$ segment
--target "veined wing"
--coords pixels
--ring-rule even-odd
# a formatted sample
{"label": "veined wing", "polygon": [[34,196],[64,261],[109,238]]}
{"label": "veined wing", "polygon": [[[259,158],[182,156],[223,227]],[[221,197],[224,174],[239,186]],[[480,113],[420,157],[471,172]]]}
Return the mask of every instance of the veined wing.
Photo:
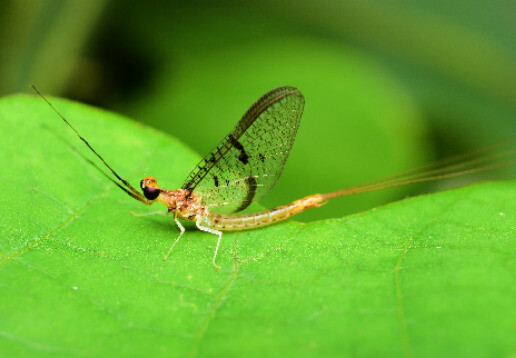
{"label": "veined wing", "polygon": [[241,211],[248,207],[252,201],[260,199],[270,191],[280,176],[293,144],[302,114],[304,105],[304,98],[298,89],[292,87],[279,87],[265,94],[249,109],[235,127],[196,167],[189,175],[182,188],[187,189],[199,196],[203,205],[207,206],[212,212],[224,214]]}

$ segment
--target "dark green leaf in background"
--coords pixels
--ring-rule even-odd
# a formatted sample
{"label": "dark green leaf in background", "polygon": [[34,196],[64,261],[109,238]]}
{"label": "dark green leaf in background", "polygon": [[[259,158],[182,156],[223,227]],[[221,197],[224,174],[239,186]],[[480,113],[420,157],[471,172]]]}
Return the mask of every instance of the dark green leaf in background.
{"label": "dark green leaf in background", "polygon": [[[282,176],[276,187],[264,203],[271,207],[293,200],[304,193],[333,190],[390,175],[427,163],[431,154],[426,151],[426,126],[415,104],[402,86],[381,69],[375,66],[362,54],[349,49],[341,51],[330,44],[307,38],[288,37],[262,43],[247,44],[240,47],[219,51],[214,55],[187,59],[175,65],[182,68],[174,81],[167,74],[148,95],[133,104],[136,117],[156,128],[175,134],[193,147],[198,147],[201,153],[207,153],[219,142],[212,137],[223,138],[252,103],[262,94],[275,87],[289,85],[297,86],[305,97],[306,104],[297,139]],[[317,211],[309,212],[300,216],[301,220],[327,217],[366,209],[379,202],[391,200],[405,190],[369,194],[359,203],[333,202]],[[230,77],[235,78],[230,83],[224,80]]]}
{"label": "dark green leaf in background", "polygon": [[[269,207],[296,198],[300,192],[330,190],[379,178],[439,158],[443,158],[513,137],[516,130],[516,49],[513,4],[504,0],[467,2],[383,0],[379,1],[340,0],[304,1],[197,1],[137,2],[130,5],[121,0],[86,2],[75,0],[56,0],[34,4],[29,1],[8,0],[0,5],[0,95],[24,91],[31,82],[46,92],[91,103],[122,113],[174,136],[202,155],[211,149],[260,95],[279,85],[297,86],[307,97],[306,111],[297,143],[282,179],[273,194],[263,202]],[[320,210],[301,215],[298,220],[305,221],[357,212],[422,190],[405,188],[395,191],[370,193],[357,202],[333,202]],[[490,178],[508,177],[491,173]]]}
{"label": "dark green leaf in background", "polygon": [[[516,182],[493,182],[411,199],[350,216],[303,224],[292,221],[262,229],[224,234],[218,264],[223,268],[217,273],[210,264],[216,237],[190,229],[166,263],[161,260],[178,232],[169,216],[133,217],[129,211],[148,212],[159,208],[146,208],[116,188],[54,135],[62,136],[82,150],[81,144],[39,98],[18,95],[0,99],[1,166],[0,177],[4,189],[0,201],[0,353],[1,357],[30,356],[198,356],[202,357],[245,356],[307,357],[312,356],[426,356],[477,357],[514,355],[515,290]],[[200,157],[174,139],[108,112],[53,98],[53,102],[121,175],[135,184],[145,175],[155,175],[163,187],[177,188]],[[345,202],[360,200],[359,196],[339,199]]]}

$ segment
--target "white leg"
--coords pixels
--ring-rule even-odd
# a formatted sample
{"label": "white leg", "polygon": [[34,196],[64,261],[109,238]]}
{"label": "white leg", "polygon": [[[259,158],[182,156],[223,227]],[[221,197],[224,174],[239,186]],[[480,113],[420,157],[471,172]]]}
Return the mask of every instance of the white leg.
{"label": "white leg", "polygon": [[185,231],[185,229],[182,224],[181,224],[177,218],[174,218],[174,220],[180,230],[180,234],[170,248],[163,260],[164,261],[166,261],[169,255],[175,246],[178,242]]}
{"label": "white leg", "polygon": [[217,230],[212,229],[207,227],[201,226],[201,222],[200,221],[196,221],[196,225],[199,230],[210,233],[216,235],[218,235],[218,240],[216,246],[215,251],[212,262],[216,270],[219,270],[220,268],[216,263],[216,259],[218,251],[222,236],[222,232]]}
{"label": "white leg", "polygon": [[158,214],[162,215],[166,215],[169,213],[167,212],[161,211],[157,211],[146,213],[144,213],[138,214],[132,211],[130,211],[131,214],[137,217],[141,217],[154,215]]}

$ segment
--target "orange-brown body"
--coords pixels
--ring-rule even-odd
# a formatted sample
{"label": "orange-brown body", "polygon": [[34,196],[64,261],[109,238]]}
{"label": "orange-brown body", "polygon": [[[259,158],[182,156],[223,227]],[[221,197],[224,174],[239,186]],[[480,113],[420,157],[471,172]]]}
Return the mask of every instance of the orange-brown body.
{"label": "orange-brown body", "polygon": [[143,179],[141,184],[142,190],[159,190],[159,195],[155,200],[161,203],[167,207],[168,211],[173,213],[179,219],[189,220],[197,222],[203,226],[217,230],[227,231],[251,229],[266,226],[282,221],[307,209],[317,207],[323,204],[324,198],[319,194],[311,195],[293,202],[289,204],[254,213],[235,215],[228,215],[216,214],[209,211],[208,208],[202,205],[202,199],[185,189],[169,190],[159,188],[154,177],[147,177]]}

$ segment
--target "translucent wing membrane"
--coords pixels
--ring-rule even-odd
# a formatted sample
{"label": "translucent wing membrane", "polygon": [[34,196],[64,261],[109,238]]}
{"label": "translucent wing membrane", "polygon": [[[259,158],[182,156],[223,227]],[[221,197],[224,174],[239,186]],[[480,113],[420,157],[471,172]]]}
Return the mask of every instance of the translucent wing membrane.
{"label": "translucent wing membrane", "polygon": [[222,141],[219,145],[204,158],[190,174],[182,188],[195,192],[201,199],[203,204],[216,213],[224,214],[241,211],[248,207],[252,201],[260,199],[270,191],[280,176],[293,144],[302,114],[304,105],[304,96],[294,87],[280,87],[265,94],[249,109],[235,127]]}

